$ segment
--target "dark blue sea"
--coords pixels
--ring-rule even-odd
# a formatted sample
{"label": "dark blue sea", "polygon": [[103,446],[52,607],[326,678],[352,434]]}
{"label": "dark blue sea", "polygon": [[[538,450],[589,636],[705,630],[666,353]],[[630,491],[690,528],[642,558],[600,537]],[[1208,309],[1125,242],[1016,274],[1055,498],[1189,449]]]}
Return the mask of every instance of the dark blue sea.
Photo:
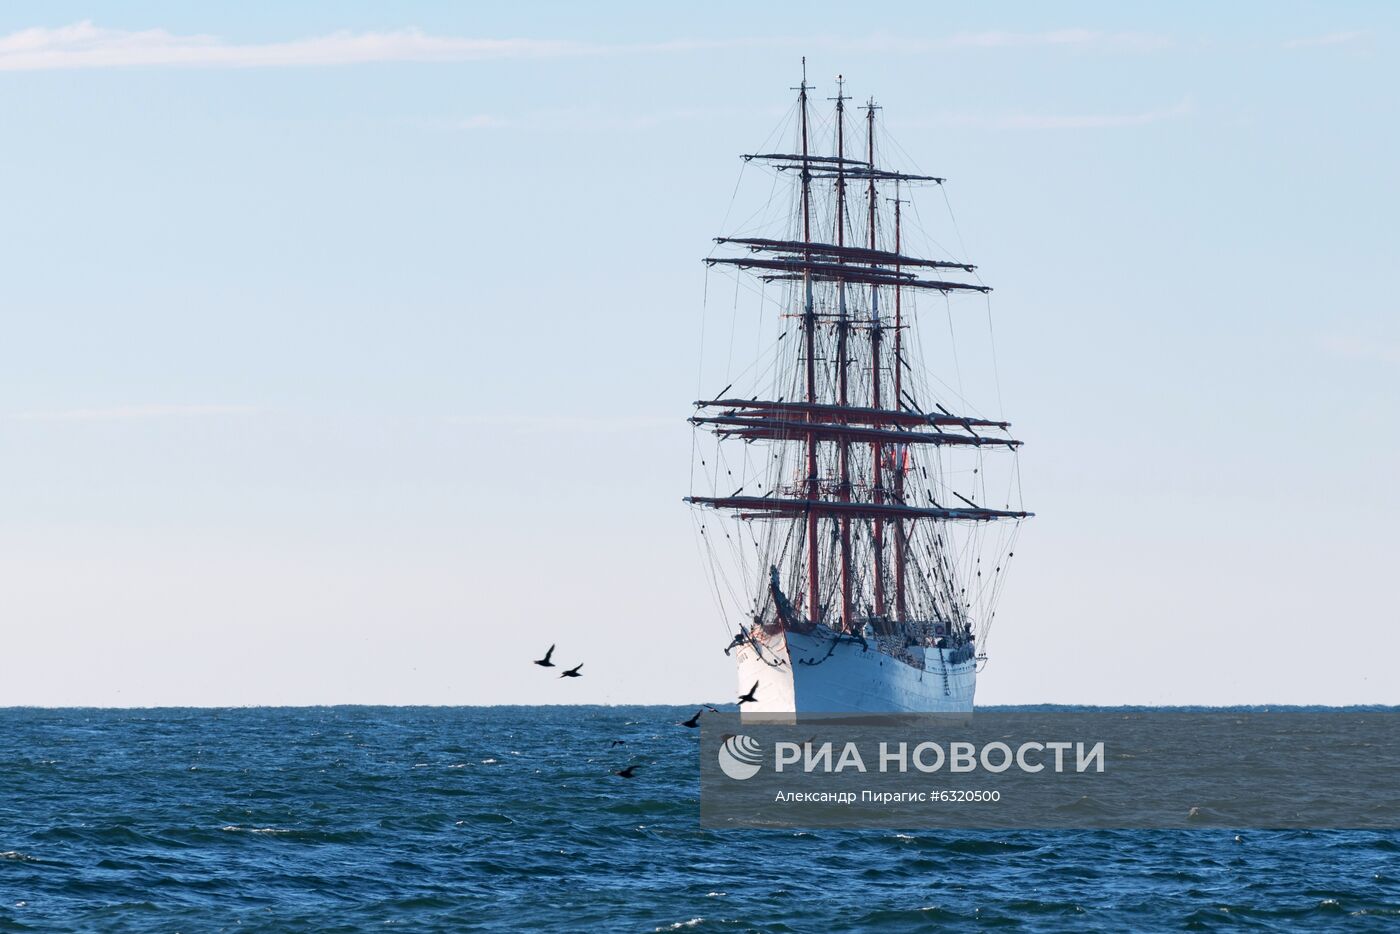
{"label": "dark blue sea", "polygon": [[[0,720],[0,931],[449,931],[503,929],[578,931],[896,931],[998,928],[1067,931],[1400,929],[1400,833],[1338,831],[804,832],[699,829],[696,733],[673,725],[694,707],[332,708],[1,710]],[[630,782],[611,774],[631,762],[639,767]]]}

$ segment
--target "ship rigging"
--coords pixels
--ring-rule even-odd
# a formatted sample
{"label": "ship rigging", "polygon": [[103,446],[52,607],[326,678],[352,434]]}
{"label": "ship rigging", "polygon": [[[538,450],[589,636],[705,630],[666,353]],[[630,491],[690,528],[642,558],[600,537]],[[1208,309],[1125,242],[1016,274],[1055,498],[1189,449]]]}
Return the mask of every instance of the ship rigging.
{"label": "ship rigging", "polygon": [[[943,186],[943,178],[882,165],[878,107],[872,98],[863,108],[863,139],[853,145],[844,79],[838,77],[830,126],[832,153],[813,152],[815,131],[804,60],[796,105],[794,151],[744,154],[744,164],[762,166],[791,192],[782,230],[742,230],[718,237],[705,265],[757,288],[765,313],[774,304],[778,312],[766,367],[761,362],[695,405],[696,469],[709,489],[690,494],[719,595],[743,606],[737,635],[741,683],[754,657],[769,667],[817,666],[845,651],[881,656],[923,674],[939,666],[945,696],[953,696],[948,667],[972,666],[991,621],[1020,523],[1031,515],[1019,505],[1018,441],[1006,420],[978,415],[961,394],[924,369],[918,298],[932,295],[948,303],[951,346],[953,297],[985,300],[990,290],[964,256],[927,256],[911,248],[906,208],[915,189]],[[824,684],[812,699],[833,709],[844,703],[841,685]],[[989,482],[987,468],[994,458],[1010,459],[1004,487]],[[799,708],[802,684],[778,685],[791,696],[778,707]],[[885,706],[918,710],[919,698],[902,695]],[[855,708],[881,709],[878,698]]]}

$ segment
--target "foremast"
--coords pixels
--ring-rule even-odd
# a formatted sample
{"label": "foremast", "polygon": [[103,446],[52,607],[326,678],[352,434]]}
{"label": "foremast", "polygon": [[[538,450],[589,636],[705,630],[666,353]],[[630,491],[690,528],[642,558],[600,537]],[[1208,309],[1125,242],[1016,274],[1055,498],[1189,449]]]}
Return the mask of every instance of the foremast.
{"label": "foremast", "polygon": [[[815,376],[815,350],[816,328],[812,274],[813,264],[811,229],[811,183],[812,179],[809,138],[806,61],[804,56],[799,98],[801,133],[801,195],[803,254],[803,287],[804,301],[802,321],[805,351],[805,399],[810,406],[817,403]],[[822,617],[819,588],[819,541],[818,516],[814,511],[807,514],[807,548],[809,595],[809,620],[814,623]],[[816,433],[809,427],[805,437],[807,494],[810,501],[819,499]],[[814,421],[809,410],[808,423]]]}

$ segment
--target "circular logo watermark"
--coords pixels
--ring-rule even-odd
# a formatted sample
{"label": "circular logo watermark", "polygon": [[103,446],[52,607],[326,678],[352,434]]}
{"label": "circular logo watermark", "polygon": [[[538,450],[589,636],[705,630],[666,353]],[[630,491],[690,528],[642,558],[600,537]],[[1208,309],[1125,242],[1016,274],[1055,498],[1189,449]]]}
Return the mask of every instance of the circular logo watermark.
{"label": "circular logo watermark", "polygon": [[757,774],[761,767],[761,744],[750,736],[740,734],[727,737],[719,749],[717,757],[720,768],[729,778],[737,780],[747,780]]}

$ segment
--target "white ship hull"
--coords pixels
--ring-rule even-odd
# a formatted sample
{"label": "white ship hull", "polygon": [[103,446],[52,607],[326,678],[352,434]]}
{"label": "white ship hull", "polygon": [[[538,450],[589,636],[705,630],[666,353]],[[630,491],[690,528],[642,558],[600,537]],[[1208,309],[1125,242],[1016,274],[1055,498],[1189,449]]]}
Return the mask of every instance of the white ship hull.
{"label": "white ship hull", "polygon": [[968,649],[913,647],[901,650],[907,658],[923,663],[917,665],[877,650],[876,644],[844,640],[834,643],[829,633],[801,634],[792,631],[765,634],[755,627],[752,641],[736,646],[738,694],[743,695],[757,682],[754,702],[741,705],[745,714],[880,714],[970,712],[973,708],[977,661]]}

